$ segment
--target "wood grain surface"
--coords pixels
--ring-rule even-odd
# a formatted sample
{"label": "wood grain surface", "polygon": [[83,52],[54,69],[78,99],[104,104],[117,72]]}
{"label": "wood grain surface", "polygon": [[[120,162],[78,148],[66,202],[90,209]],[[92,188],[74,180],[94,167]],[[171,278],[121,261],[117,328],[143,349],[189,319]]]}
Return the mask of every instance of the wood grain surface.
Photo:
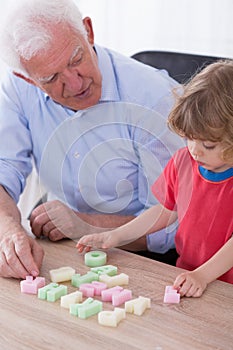
{"label": "wood grain surface", "polygon": [[[126,319],[120,322],[117,328],[105,327],[98,324],[97,315],[85,320],[76,317],[69,314],[69,310],[60,307],[60,300],[54,303],[38,299],[35,295],[21,294],[19,280],[0,278],[1,287],[0,306],[0,350],[7,350],[13,349],[22,350],[58,350],[89,350],[134,350],[139,349],[144,350],[199,350],[212,350],[216,349],[233,350],[233,286],[224,282],[216,281],[211,284],[201,298],[182,298],[180,304],[163,304],[165,286],[172,284],[180,269],[117,249],[107,251],[108,257],[107,264],[118,266],[118,273],[124,272],[129,275],[129,284],[126,288],[131,289],[134,297],[143,296],[151,298],[152,307],[141,316],[127,314]],[[41,239],[40,243],[46,252],[40,275],[46,277],[46,284],[50,283],[49,270],[65,266],[75,267],[76,273],[85,274],[89,269],[84,263],[84,256],[76,251],[74,242],[67,240],[56,243]],[[109,303],[103,303],[103,310],[112,310],[115,308]],[[78,289],[71,286],[70,282],[66,282],[69,293]]]}

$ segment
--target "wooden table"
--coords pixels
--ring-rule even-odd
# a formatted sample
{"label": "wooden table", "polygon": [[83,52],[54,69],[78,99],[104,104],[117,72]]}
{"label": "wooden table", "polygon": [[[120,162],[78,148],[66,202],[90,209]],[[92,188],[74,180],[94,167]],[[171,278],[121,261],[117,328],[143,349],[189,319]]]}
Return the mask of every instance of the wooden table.
{"label": "wooden table", "polygon": [[[108,263],[117,266],[119,273],[123,272],[129,275],[130,281],[128,286],[133,292],[133,297],[143,296],[151,298],[152,308],[148,310],[141,316],[130,314],[115,328],[105,327],[98,324],[96,315],[84,320],[69,314],[68,310],[60,307],[60,300],[54,303],[38,299],[35,295],[21,294],[19,280],[0,278],[1,287],[0,308],[0,350],[36,350],[54,349],[75,350],[99,349],[104,350],[145,350],[162,350],[179,349],[186,350],[211,349],[233,350],[233,285],[218,281],[211,284],[201,298],[182,298],[180,304],[164,304],[163,299],[165,286],[171,284],[179,271],[177,268],[117,249],[108,251]],[[76,251],[74,242],[66,240],[62,242],[54,243],[44,240],[39,241],[45,250],[45,256],[40,275],[46,277],[46,283],[49,283],[49,270],[63,266],[70,266],[76,269],[77,273],[85,274],[89,269],[84,263],[84,257]],[[68,293],[78,290],[67,283]],[[114,309],[110,303],[104,303],[104,309]]]}

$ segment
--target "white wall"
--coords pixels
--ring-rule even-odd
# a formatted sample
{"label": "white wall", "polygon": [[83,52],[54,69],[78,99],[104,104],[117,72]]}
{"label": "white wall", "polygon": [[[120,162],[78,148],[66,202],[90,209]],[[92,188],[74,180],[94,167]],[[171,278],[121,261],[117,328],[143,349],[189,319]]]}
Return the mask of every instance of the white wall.
{"label": "white wall", "polygon": [[233,0],[124,0],[76,0],[80,7],[84,15],[89,15],[93,20],[96,38],[96,42],[103,45],[119,51],[127,55],[131,55],[136,52],[147,49],[164,50],[168,50],[213,55],[225,57],[233,57],[233,23],[232,19],[233,9]]}
{"label": "white wall", "polygon": [[[147,49],[164,50],[168,50],[213,55],[233,58],[233,22],[232,18],[233,10],[233,0],[74,0],[79,6],[84,16],[87,15],[92,17],[95,34],[96,43],[109,47],[122,53],[127,55],[131,55],[136,52]],[[4,16],[5,10],[10,7],[12,3],[16,3],[21,0],[0,0],[0,22]]]}

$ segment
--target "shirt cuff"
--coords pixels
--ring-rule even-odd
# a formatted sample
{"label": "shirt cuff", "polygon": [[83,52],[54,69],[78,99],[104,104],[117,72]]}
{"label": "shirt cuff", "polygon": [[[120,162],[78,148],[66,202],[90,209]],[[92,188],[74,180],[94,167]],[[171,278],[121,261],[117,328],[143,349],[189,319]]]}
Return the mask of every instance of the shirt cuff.
{"label": "shirt cuff", "polygon": [[163,254],[167,252],[168,250],[176,248],[175,247],[175,236],[177,229],[177,222],[175,222],[175,223],[164,229],[151,234],[146,236],[147,240],[147,247],[150,252],[158,253]]}

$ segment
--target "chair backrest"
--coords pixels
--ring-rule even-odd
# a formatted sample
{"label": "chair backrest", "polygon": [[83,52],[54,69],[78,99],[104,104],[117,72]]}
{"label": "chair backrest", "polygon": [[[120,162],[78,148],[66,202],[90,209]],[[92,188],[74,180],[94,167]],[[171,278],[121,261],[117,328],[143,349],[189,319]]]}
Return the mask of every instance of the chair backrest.
{"label": "chair backrest", "polygon": [[143,51],[135,54],[131,56],[133,58],[141,62],[149,65],[159,69],[166,69],[171,77],[181,83],[185,83],[198,71],[199,71],[209,64],[217,61],[224,58],[219,57],[199,55],[193,54],[183,53],[164,51]]}

